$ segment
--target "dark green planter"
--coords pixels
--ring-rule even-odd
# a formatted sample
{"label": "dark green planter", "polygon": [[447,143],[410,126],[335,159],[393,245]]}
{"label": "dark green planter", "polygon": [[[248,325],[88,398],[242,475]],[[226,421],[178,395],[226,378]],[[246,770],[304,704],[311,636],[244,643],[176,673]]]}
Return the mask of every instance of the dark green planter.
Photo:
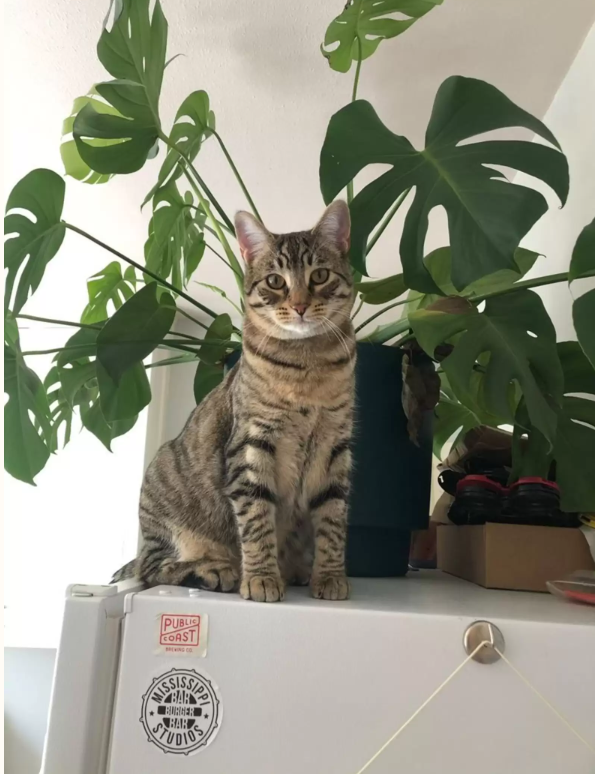
{"label": "dark green planter", "polygon": [[[356,369],[356,408],[353,450],[354,468],[347,543],[347,570],[350,577],[394,577],[407,573],[411,530],[427,528],[429,518],[432,442],[432,416],[428,412],[419,434],[419,448],[409,440],[406,421],[401,402],[402,373],[401,368],[403,354],[401,350],[382,345],[358,344],[358,357]],[[239,358],[239,353],[232,353],[227,364],[231,367]]]}
{"label": "dark green planter", "polygon": [[432,416],[428,411],[419,434],[419,447],[409,440],[406,420],[401,401],[403,351],[388,346],[371,344],[358,344],[358,357],[356,371],[356,414],[353,451],[354,461],[353,481],[348,532],[347,563],[349,576],[386,577],[400,576],[407,573],[411,530],[428,527],[430,494],[432,443]]}

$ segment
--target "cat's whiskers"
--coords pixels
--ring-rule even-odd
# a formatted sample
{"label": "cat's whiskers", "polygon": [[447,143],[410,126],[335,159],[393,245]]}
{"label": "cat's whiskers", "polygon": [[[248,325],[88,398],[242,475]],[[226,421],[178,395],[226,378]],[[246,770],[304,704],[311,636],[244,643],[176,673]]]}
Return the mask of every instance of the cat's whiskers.
{"label": "cat's whiskers", "polygon": [[273,327],[269,333],[262,338],[260,343],[257,348],[256,353],[258,356],[261,351],[266,345],[270,339],[277,329],[283,330],[281,326],[275,321],[273,321]]}
{"label": "cat's whiskers", "polygon": [[351,318],[351,314],[350,312],[346,312],[340,309],[334,309],[328,313],[342,318],[346,320],[350,320]]}
{"label": "cat's whiskers", "polygon": [[353,354],[350,352],[346,342],[348,342],[344,334],[336,324],[327,317],[323,317],[324,321],[328,324],[331,331],[339,341],[345,351],[348,358],[350,361],[353,357]]}
{"label": "cat's whiskers", "polygon": [[327,324],[324,318],[320,318],[319,321],[322,325],[327,338],[328,339],[330,340],[329,332],[333,332],[331,328]]}

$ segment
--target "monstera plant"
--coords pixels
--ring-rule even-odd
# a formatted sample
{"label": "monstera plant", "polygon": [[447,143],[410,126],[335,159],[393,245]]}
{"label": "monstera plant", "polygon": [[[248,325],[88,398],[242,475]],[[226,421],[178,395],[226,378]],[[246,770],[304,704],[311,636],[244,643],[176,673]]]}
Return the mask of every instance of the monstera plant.
{"label": "monstera plant", "polygon": [[[438,90],[426,132],[425,147],[419,149],[384,124],[370,103],[357,97],[361,65],[386,40],[400,35],[443,0],[351,0],[328,28],[321,51],[333,71],[354,73],[351,102],[331,117],[320,158],[320,186],[325,203],[346,191],[352,218],[351,258],[360,298],[353,319],[361,341],[422,350],[437,362],[441,385],[435,432],[435,453],[453,436],[481,424],[515,426],[515,473],[545,474],[554,459],[566,509],[595,509],[595,486],[587,468],[595,455],[595,402],[586,395],[595,396],[595,290],[575,298],[573,310],[578,342],[557,343],[554,328],[541,300],[530,288],[556,282],[572,283],[595,274],[595,222],[585,227],[576,245],[568,273],[523,280],[539,256],[519,244],[549,206],[539,191],[511,182],[508,170],[523,172],[544,182],[564,205],[569,187],[568,163],[551,131],[487,82],[461,76],[448,77]],[[97,45],[97,56],[111,77],[76,99],[64,123],[61,150],[66,175],[87,184],[107,184],[114,175],[132,174],[147,164],[155,165],[156,182],[142,202],[153,209],[142,261],[130,258],[69,221],[64,176],[46,169],[35,169],[18,182],[8,198],[5,225],[5,384],[6,470],[29,484],[54,452],[69,441],[75,417],[109,449],[113,439],[129,431],[152,398],[147,369],[196,362],[194,387],[197,403],[222,379],[224,360],[241,345],[241,333],[228,314],[216,314],[187,290],[208,249],[227,265],[239,291],[235,301],[219,288],[199,283],[226,298],[241,315],[243,274],[231,219],[200,172],[199,153],[204,142],[216,143],[230,166],[244,199],[258,218],[259,212],[219,131],[207,92],[196,90],[183,101],[170,128],[161,124],[159,102],[168,61],[167,24],[159,0],[123,0],[115,4]],[[42,281],[46,267],[57,256],[67,231],[98,244],[111,254],[110,262],[87,282],[89,300],[78,321],[27,315],[25,306]],[[53,366],[42,381],[31,367],[34,353],[21,350],[18,325],[21,320],[35,320],[77,329],[65,345],[55,348]],[[401,206],[407,209],[399,245],[393,245],[395,275],[370,280],[366,259]],[[445,208],[450,243],[426,255],[424,251],[430,211]],[[356,192],[358,173],[377,163],[389,168]],[[481,140],[485,132],[527,129],[527,139]],[[177,314],[189,318],[196,324],[196,334],[180,333],[174,328]],[[168,357],[147,361],[156,349],[168,351]],[[360,317],[369,304],[378,307],[366,319]],[[371,330],[370,325],[384,315],[386,322]]]}

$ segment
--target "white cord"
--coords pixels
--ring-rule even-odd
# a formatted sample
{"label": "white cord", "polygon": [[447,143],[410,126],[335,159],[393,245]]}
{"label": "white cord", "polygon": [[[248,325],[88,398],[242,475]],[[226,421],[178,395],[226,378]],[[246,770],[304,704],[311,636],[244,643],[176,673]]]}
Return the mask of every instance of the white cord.
{"label": "white cord", "polygon": [[591,752],[595,753],[595,749],[570,723],[531,683],[511,662],[495,645],[494,648],[502,659],[512,670],[527,686],[533,693],[540,698],[543,702],[558,718]]}
{"label": "white cord", "polygon": [[531,683],[492,642],[484,639],[465,659],[440,685],[397,730],[365,764],[356,774],[363,774],[384,751],[412,722],[435,697],[443,690],[478,652],[484,646],[493,647],[500,657],[512,670],[549,708],[559,719],[589,750],[595,754],[595,749],[569,722]]}
{"label": "white cord", "polygon": [[484,640],[478,644],[478,645],[465,659],[446,679],[420,706],[409,718],[366,763],[356,774],[363,774],[369,767],[381,754],[405,729],[440,692],[444,689],[484,645],[491,645],[490,641]]}

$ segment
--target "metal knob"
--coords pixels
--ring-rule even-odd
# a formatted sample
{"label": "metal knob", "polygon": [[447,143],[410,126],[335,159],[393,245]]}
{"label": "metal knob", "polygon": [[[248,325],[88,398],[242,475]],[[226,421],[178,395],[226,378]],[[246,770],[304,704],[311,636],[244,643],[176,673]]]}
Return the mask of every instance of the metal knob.
{"label": "metal knob", "polygon": [[476,650],[481,643],[485,644],[472,656],[473,660],[483,664],[489,664],[494,663],[501,658],[496,648],[503,653],[505,648],[505,641],[501,631],[497,626],[488,621],[478,620],[469,625],[465,631],[463,638],[463,644],[466,652],[469,656]]}

